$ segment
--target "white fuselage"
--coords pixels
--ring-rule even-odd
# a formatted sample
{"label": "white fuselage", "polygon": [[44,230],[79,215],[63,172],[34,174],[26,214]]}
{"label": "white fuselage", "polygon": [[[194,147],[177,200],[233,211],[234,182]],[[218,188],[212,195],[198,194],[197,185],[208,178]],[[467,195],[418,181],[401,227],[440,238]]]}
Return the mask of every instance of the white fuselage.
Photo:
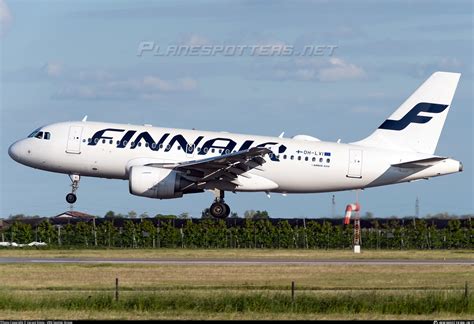
{"label": "white fuselage", "polygon": [[[221,188],[218,181],[207,184],[205,189],[216,189],[238,191],[260,191],[290,193],[313,193],[346,190],[393,184],[458,172],[463,169],[459,161],[447,159],[425,168],[402,168],[391,166],[394,164],[434,157],[432,155],[406,151],[396,151],[352,144],[335,143],[320,141],[307,136],[300,136],[295,139],[215,132],[105,123],[83,121],[58,123],[42,127],[40,131],[50,133],[49,139],[27,138],[14,143],[9,150],[10,156],[17,161],[31,167],[48,171],[86,176],[115,179],[128,179],[131,166],[153,163],[177,162],[198,160],[239,151],[260,145],[269,148],[274,154],[264,156],[266,162],[260,167],[248,171],[245,176],[239,176],[238,186],[231,188]],[[191,149],[186,150],[186,142]]]}

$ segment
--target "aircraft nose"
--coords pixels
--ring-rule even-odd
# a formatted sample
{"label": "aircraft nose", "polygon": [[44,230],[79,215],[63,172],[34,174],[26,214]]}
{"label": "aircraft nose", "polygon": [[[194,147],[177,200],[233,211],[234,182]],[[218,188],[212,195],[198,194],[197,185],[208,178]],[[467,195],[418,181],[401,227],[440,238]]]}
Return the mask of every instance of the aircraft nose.
{"label": "aircraft nose", "polygon": [[25,156],[25,143],[22,143],[22,140],[21,140],[14,143],[9,147],[8,152],[9,156],[14,160],[17,162],[21,163]]}
{"label": "aircraft nose", "polygon": [[9,147],[8,152],[9,156],[14,160],[17,161],[19,156],[19,147],[18,142],[15,142]]}

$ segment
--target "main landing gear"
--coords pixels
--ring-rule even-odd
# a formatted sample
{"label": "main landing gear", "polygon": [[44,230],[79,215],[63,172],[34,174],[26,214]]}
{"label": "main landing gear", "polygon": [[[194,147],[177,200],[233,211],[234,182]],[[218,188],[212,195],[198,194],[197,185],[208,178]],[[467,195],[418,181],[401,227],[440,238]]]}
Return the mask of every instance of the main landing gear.
{"label": "main landing gear", "polygon": [[230,213],[230,208],[224,201],[224,191],[215,189],[217,190],[214,190],[215,198],[214,202],[210,207],[210,213],[213,217],[221,219],[224,219],[228,217]]}
{"label": "main landing gear", "polygon": [[70,178],[72,183],[72,185],[71,183],[72,191],[72,192],[67,194],[66,196],[66,200],[69,204],[73,204],[77,201],[77,197],[75,193],[77,190],[79,186],[80,178],[80,176],[75,174],[69,175]]}

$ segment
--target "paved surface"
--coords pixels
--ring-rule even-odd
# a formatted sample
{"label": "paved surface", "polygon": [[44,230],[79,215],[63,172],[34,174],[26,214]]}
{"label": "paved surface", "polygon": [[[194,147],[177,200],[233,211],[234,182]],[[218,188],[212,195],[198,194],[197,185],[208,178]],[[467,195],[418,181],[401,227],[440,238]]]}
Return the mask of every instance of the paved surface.
{"label": "paved surface", "polygon": [[416,259],[184,259],[162,258],[158,259],[110,258],[0,258],[0,264],[17,263],[68,263],[91,264],[164,264],[179,265],[179,264],[194,265],[282,265],[286,264],[291,265],[470,265],[474,265],[474,260],[467,259],[463,260],[438,260]]}

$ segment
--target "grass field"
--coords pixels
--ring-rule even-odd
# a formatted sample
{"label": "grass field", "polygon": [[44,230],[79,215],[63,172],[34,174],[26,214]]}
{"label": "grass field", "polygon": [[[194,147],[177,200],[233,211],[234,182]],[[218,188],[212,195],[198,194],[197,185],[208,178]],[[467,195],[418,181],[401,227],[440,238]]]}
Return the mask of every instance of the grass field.
{"label": "grass field", "polygon": [[[32,264],[0,264],[0,319],[29,319],[50,318],[73,319],[468,319],[474,316],[474,294],[465,297],[465,283],[474,288],[474,270],[472,265],[275,265],[230,265],[114,264]],[[364,251],[360,256],[347,251],[254,250],[168,250],[0,250],[0,257],[63,257],[158,258],[163,257],[186,258],[241,258],[336,259],[340,258],[459,259],[473,258],[474,251]],[[119,302],[114,301],[115,280],[118,276],[120,287]],[[295,304],[291,299],[291,280],[296,282]]]}

